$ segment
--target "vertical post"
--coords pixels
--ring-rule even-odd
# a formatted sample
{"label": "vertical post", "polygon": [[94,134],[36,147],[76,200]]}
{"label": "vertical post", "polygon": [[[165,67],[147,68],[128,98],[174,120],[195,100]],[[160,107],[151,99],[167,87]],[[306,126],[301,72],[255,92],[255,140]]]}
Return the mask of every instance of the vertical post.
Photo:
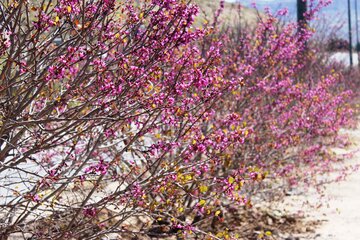
{"label": "vertical post", "polygon": [[360,67],[360,55],[359,53],[360,49],[359,34],[359,30],[358,21],[359,23],[358,14],[358,5],[357,0],[353,0],[355,1],[355,13],[356,23],[355,21],[356,27],[356,49],[358,60],[358,67]]}
{"label": "vertical post", "polygon": [[350,0],[348,0],[348,26],[349,30],[348,28],[349,34],[349,51],[350,57],[349,55],[350,63],[350,67],[354,66],[353,65],[352,47],[352,33],[351,29],[352,31],[351,22],[351,7]]}
{"label": "vertical post", "polygon": [[307,9],[307,0],[297,0],[297,18],[299,29],[300,31],[305,25],[306,27],[307,21],[304,15],[306,13]]}
{"label": "vertical post", "polygon": [[356,29],[356,41],[358,45],[359,43],[359,30],[358,26],[359,28],[358,23],[358,7],[357,0],[354,0],[355,4],[355,20],[356,18],[355,22],[356,26],[355,25]]}

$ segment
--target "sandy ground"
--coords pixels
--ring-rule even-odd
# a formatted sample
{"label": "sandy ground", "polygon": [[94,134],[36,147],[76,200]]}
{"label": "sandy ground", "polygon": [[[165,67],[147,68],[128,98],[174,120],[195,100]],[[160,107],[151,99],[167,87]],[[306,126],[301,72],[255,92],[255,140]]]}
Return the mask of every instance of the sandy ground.
{"label": "sandy ground", "polygon": [[[354,173],[346,181],[336,184],[332,184],[328,188],[327,193],[331,199],[329,200],[328,207],[320,210],[319,213],[323,213],[326,221],[317,231],[318,237],[315,239],[328,240],[360,240],[360,173]],[[359,156],[357,159],[360,160]]]}
{"label": "sandy ground", "polygon": [[[360,170],[352,170],[346,178],[347,179],[337,182],[332,182],[324,185],[325,189],[320,194],[313,189],[307,189],[286,198],[284,203],[280,205],[288,212],[301,214],[310,220],[320,220],[322,224],[315,228],[315,232],[305,235],[294,236],[290,238],[285,238],[288,240],[302,239],[331,240],[360,240]],[[360,138],[360,128],[353,130],[349,130],[343,131],[350,136],[353,145],[347,149],[332,149],[339,154],[353,153],[353,157],[345,162],[347,164],[339,165],[339,169],[344,167],[355,166],[360,164]],[[325,177],[328,180],[333,179],[340,175],[336,173]]]}
{"label": "sandy ground", "polygon": [[[332,183],[328,185],[324,193],[329,200],[326,206],[319,209],[319,211],[314,215],[319,215],[324,218],[325,222],[317,229],[317,240],[360,240],[360,171],[355,171],[346,178],[346,180],[336,183]],[[360,129],[346,131],[353,143],[352,148],[345,150],[348,152],[355,151],[354,155],[352,159],[348,161],[348,165],[355,165],[360,164],[360,152],[356,150],[360,148]],[[335,150],[336,152],[340,152],[340,150]]]}

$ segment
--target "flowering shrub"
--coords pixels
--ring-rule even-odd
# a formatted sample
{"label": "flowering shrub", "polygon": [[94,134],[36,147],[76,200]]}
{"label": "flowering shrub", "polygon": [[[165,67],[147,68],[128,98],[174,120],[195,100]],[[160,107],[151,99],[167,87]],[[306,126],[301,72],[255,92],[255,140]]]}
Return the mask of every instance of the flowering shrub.
{"label": "flowering shrub", "polygon": [[[224,221],[223,205],[229,203],[251,206],[249,186],[265,179],[267,175],[286,176],[304,164],[316,165],[317,153],[323,148],[315,140],[324,137],[335,136],[340,127],[346,123],[351,112],[345,105],[349,92],[332,90],[342,78],[336,72],[326,72],[323,77],[316,78],[309,72],[303,73],[306,65],[313,57],[305,46],[312,33],[306,29],[298,34],[296,24],[290,24],[281,29],[276,28],[276,18],[269,13],[258,25],[255,35],[232,35],[225,37],[218,32],[215,24],[206,24],[201,28],[193,27],[194,18],[200,9],[190,2],[170,0],[116,1],[61,0],[56,2],[30,3],[22,1],[9,4],[1,13],[0,136],[0,160],[2,237],[6,238],[18,233],[38,239],[96,239],[113,234],[119,237],[176,235],[186,239],[194,235],[217,239],[238,238],[226,230],[212,233],[201,226],[203,219],[210,219],[214,223]],[[296,156],[287,156],[286,151],[295,148]]]}
{"label": "flowering shrub", "polygon": [[[314,171],[325,171],[324,167],[318,160],[319,153],[325,151],[324,138],[328,141],[337,137],[337,133],[340,127],[350,123],[352,110],[346,102],[353,93],[349,90],[344,90],[344,81],[341,75],[334,70],[331,65],[323,65],[317,60],[316,51],[311,49],[311,36],[313,31],[311,28],[303,29],[300,35],[295,24],[290,23],[279,30],[277,26],[277,18],[268,13],[267,18],[259,24],[254,34],[237,36],[236,32],[228,34],[227,45],[225,52],[227,64],[225,64],[225,76],[230,77],[242,75],[245,80],[243,86],[233,90],[231,95],[227,96],[225,111],[238,112],[242,121],[252,128],[252,137],[236,151],[237,158],[245,164],[256,165],[277,175],[291,175],[294,182],[295,171],[299,173],[299,166],[304,163],[313,165]],[[282,10],[278,14],[285,14]],[[327,153],[325,159],[329,157]]]}

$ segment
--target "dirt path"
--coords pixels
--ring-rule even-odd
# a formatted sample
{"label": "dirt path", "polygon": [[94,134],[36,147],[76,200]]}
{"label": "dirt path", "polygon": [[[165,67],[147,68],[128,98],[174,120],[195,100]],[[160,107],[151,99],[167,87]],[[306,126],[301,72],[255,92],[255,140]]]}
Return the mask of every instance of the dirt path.
{"label": "dirt path", "polygon": [[[314,214],[324,218],[325,222],[317,229],[315,239],[322,240],[360,240],[360,171],[355,171],[346,178],[346,180],[340,182],[328,184],[324,193],[328,198],[328,204],[320,209]],[[348,152],[355,151],[353,158],[347,163],[350,165],[360,165],[360,152],[356,150],[360,148],[360,129],[346,131],[353,143],[353,147],[344,151]],[[342,153],[339,149],[334,151]]]}
{"label": "dirt path", "polygon": [[[350,176],[346,181],[329,185],[325,193],[330,197],[328,207],[320,209],[318,213],[322,213],[326,222],[323,223],[317,231],[317,239],[326,240],[360,240],[360,175],[358,171]],[[360,157],[358,154],[357,159],[360,164]]]}
{"label": "dirt path", "polygon": [[[325,185],[326,189],[322,193],[322,197],[314,190],[306,190],[299,194],[285,198],[285,209],[290,212],[297,212],[304,215],[308,220],[319,220],[323,223],[314,229],[314,233],[296,236],[286,239],[304,239],[327,240],[360,240],[360,171],[357,170],[350,173],[345,180],[338,182],[333,182]],[[348,134],[353,144],[349,149],[334,149],[334,152],[341,154],[354,153],[353,157],[349,160],[347,160],[345,165],[339,165],[338,168],[360,165],[360,140],[360,128],[355,130],[349,130],[343,131]],[[327,178],[332,179],[340,174],[334,175],[327,176]]]}

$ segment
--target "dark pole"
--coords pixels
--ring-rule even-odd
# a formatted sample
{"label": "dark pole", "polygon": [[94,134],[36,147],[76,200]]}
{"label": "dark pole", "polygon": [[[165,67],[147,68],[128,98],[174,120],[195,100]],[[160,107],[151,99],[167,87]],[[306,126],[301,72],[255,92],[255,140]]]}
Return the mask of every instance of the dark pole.
{"label": "dark pole", "polygon": [[305,27],[307,23],[307,21],[304,15],[306,13],[307,9],[307,0],[297,0],[297,18],[298,22],[299,30],[301,30],[301,28]]}
{"label": "dark pole", "polygon": [[356,37],[357,47],[359,44],[359,34],[358,19],[358,7],[357,0],[353,0],[355,1],[355,15],[356,23],[355,21],[356,27]]}
{"label": "dark pole", "polygon": [[352,48],[352,36],[351,27],[352,29],[351,24],[351,9],[350,0],[348,0],[348,24],[349,30],[348,28],[349,32],[349,46],[350,62],[350,67],[354,66],[353,65]]}
{"label": "dark pole", "polygon": [[355,21],[356,25],[356,49],[358,60],[358,67],[360,67],[360,57],[359,52],[360,48],[359,37],[359,31],[358,20],[359,22],[358,15],[358,5],[357,0],[355,0],[355,13],[356,23]]}

